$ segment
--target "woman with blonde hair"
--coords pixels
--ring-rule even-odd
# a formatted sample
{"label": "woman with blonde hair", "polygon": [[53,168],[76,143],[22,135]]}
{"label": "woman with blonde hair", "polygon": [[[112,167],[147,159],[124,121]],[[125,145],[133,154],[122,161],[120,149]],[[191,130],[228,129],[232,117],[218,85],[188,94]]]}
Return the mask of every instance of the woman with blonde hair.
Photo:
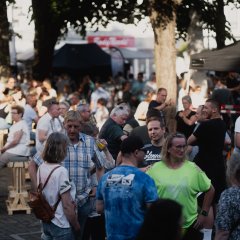
{"label": "woman with blonde hair", "polygon": [[[183,214],[184,220],[182,228],[184,229],[185,234],[183,238],[185,240],[199,240],[203,239],[203,235],[200,231],[204,226],[214,194],[214,189],[209,178],[208,180],[206,174],[197,167],[195,163],[186,160],[186,153],[187,145],[185,136],[183,134],[175,133],[176,134],[171,134],[167,137],[162,149],[162,161],[155,163],[147,172],[154,180],[158,190],[159,199],[170,199],[174,200],[183,206]],[[201,212],[198,212],[197,199],[197,194],[201,192],[205,192],[204,201]]]}

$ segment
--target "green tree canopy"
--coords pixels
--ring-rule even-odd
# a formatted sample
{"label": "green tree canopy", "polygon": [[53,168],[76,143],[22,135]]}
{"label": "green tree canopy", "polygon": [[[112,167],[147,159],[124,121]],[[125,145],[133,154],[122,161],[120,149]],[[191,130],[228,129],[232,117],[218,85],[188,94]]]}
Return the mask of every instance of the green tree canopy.
{"label": "green tree canopy", "polygon": [[153,16],[153,11],[155,17],[150,19],[155,35],[155,43],[159,42],[155,29],[160,27],[165,28],[176,16],[177,26],[176,36],[182,38],[186,38],[188,29],[191,19],[191,12],[196,10],[199,15],[204,27],[216,32],[216,38],[218,47],[224,46],[225,38],[232,37],[229,24],[224,17],[223,6],[232,3],[238,6],[238,0],[218,0],[214,1],[204,0],[143,0],[140,5],[137,0],[99,0],[95,1],[83,0],[32,0],[32,18],[35,23],[35,39],[34,43],[35,49],[35,65],[34,69],[38,74],[38,78],[42,78],[48,75],[51,71],[51,64],[54,51],[54,47],[59,37],[67,33],[70,25],[75,31],[83,36],[85,35],[87,27],[91,27],[95,30],[98,30],[99,26],[105,26],[112,21],[118,21],[122,23],[136,23],[146,16]]}
{"label": "green tree canopy", "polygon": [[7,14],[7,5],[14,2],[14,0],[10,0],[6,1],[2,0],[1,2],[0,0],[0,50],[1,48],[0,55],[0,73],[1,77],[5,77],[5,78],[9,75],[10,71],[10,65],[9,46],[9,41],[11,38],[12,32],[10,31],[8,19]]}

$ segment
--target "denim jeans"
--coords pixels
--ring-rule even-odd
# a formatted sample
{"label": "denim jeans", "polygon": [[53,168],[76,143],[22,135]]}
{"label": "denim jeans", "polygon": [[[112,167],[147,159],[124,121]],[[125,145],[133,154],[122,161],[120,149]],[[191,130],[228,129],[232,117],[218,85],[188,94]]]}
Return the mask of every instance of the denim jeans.
{"label": "denim jeans", "polygon": [[69,228],[61,228],[52,223],[42,223],[42,230],[43,232],[41,236],[41,240],[74,240],[74,235],[71,227]]}
{"label": "denim jeans", "polygon": [[84,205],[80,206],[78,204],[78,220],[81,228],[80,231],[80,235],[78,231],[78,236],[76,236],[76,239],[79,240],[83,240],[83,236],[85,225],[89,215],[92,211],[93,205],[92,207],[92,202],[94,199],[90,197],[89,197],[87,201]]}

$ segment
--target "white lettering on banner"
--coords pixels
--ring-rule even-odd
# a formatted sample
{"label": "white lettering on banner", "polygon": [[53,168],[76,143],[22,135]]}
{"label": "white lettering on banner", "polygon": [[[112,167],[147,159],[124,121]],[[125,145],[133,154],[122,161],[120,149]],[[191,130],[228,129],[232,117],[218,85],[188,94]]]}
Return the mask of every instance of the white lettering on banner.
{"label": "white lettering on banner", "polygon": [[88,36],[88,42],[90,43],[94,43],[98,44],[101,47],[109,47],[113,46],[118,47],[135,47],[135,40],[133,37],[121,36]]}

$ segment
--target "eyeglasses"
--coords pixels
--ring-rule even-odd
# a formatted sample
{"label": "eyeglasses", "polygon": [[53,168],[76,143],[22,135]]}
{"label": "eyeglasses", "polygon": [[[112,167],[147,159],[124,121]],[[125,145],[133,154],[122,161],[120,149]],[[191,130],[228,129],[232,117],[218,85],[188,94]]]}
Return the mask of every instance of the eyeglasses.
{"label": "eyeglasses", "polygon": [[178,145],[174,146],[171,146],[177,149],[178,150],[183,150],[181,149],[185,150],[187,147],[187,145]]}

